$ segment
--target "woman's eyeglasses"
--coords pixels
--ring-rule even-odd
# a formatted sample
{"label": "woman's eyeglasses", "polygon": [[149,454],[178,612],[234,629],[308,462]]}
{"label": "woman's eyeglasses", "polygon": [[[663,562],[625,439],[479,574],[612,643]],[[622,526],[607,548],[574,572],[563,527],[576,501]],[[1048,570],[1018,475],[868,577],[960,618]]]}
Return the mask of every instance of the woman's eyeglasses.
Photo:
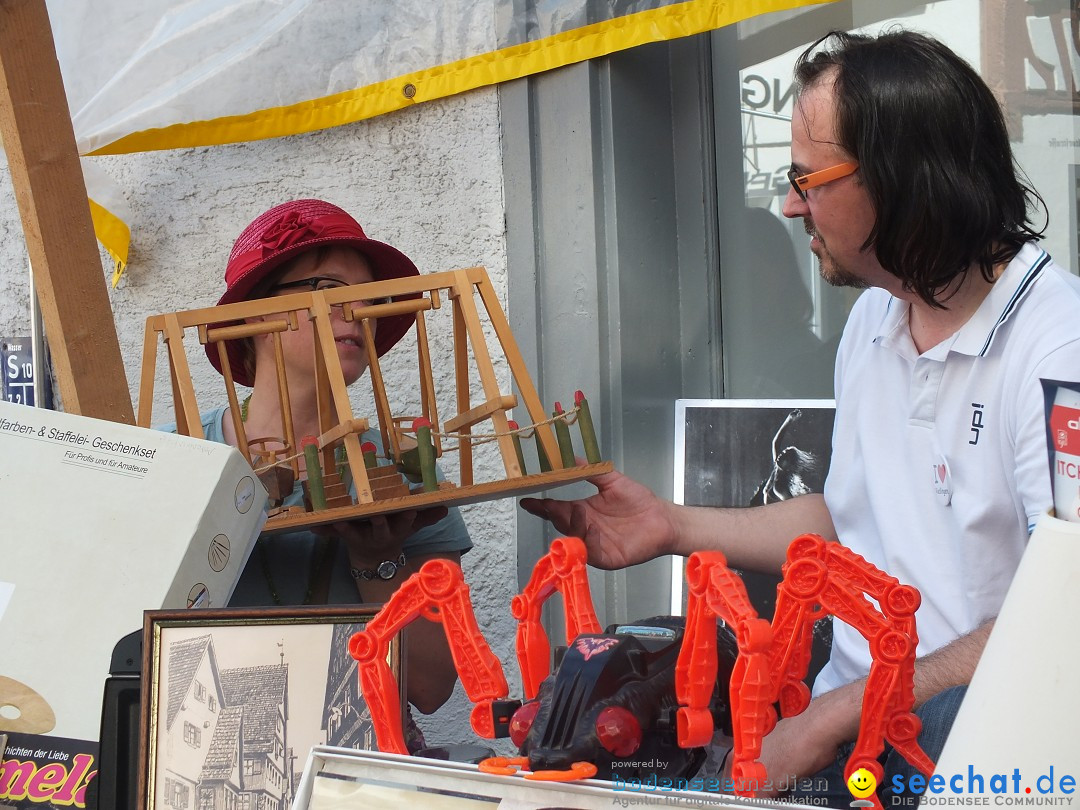
{"label": "woman's eyeglasses", "polygon": [[854,162],[845,162],[819,171],[799,176],[798,170],[793,166],[788,170],[787,175],[792,187],[803,202],[807,201],[806,191],[810,189],[850,175],[857,171],[859,164]]}
{"label": "woman's eyeglasses", "polygon": [[[315,276],[274,285],[268,291],[273,294],[283,291],[307,288],[312,291],[324,291],[349,286],[345,281],[330,277]],[[392,296],[373,299],[366,299],[356,302],[368,306],[393,302]]]}

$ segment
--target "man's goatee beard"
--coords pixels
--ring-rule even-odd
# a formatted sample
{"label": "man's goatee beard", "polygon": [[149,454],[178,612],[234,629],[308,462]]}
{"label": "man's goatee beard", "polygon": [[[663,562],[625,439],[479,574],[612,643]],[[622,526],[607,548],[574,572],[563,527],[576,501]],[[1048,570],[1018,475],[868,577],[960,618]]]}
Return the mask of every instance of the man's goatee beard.
{"label": "man's goatee beard", "polygon": [[819,252],[815,252],[820,276],[828,285],[840,288],[865,289],[869,287],[867,282],[839,266],[828,250],[826,244],[819,234],[812,227],[806,226],[806,233],[819,241]]}

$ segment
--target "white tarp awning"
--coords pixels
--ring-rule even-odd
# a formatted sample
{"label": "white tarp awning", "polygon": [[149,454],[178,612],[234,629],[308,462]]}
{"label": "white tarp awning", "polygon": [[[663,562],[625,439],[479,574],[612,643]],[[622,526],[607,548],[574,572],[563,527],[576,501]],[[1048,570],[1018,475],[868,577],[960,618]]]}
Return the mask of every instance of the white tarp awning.
{"label": "white tarp awning", "polygon": [[[826,2],[830,0],[556,0],[321,0],[48,0],[51,22],[80,154],[115,154],[246,141],[289,135],[358,121],[407,106],[604,55],[641,44],[700,33],[765,13]],[[112,204],[95,191],[97,179],[88,176],[97,235],[118,261],[117,278],[128,253],[126,229]]]}

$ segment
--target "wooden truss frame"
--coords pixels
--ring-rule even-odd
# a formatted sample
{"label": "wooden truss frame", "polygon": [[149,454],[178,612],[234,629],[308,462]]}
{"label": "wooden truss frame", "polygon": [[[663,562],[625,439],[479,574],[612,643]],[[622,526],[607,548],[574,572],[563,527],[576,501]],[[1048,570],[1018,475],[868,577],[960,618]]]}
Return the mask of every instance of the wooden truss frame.
{"label": "wooden truss frame", "polygon": [[[215,345],[240,450],[257,470],[261,465],[289,463],[300,474],[280,334],[298,328],[302,317],[312,321],[320,435],[318,445],[323,470],[334,470],[336,448],[342,447],[357,499],[312,513],[294,509],[270,515],[263,531],[273,533],[352,518],[439,505],[463,504],[538,491],[612,470],[612,463],[598,460],[579,467],[566,452],[567,432],[544,410],[484,267],[472,268],[368,283],[151,316],[146,321],[137,424],[151,427],[158,344],[165,342],[178,434],[204,438],[183,339],[194,328],[201,345]],[[345,320],[359,319],[365,336],[373,395],[385,456],[396,464],[416,442],[409,427],[415,417],[396,415],[390,407],[370,323],[385,316],[413,315],[420,375],[421,415],[432,424],[432,443],[437,457],[444,453],[443,438],[449,435],[457,439],[459,482],[443,482],[436,491],[415,491],[382,498],[374,491],[359,439],[369,420],[354,416],[330,323],[331,307],[340,307]],[[282,420],[281,455],[258,448],[268,440],[247,437],[226,342],[266,334],[272,335],[276,356]],[[451,303],[456,414],[440,424],[425,313],[440,310],[444,291]],[[531,474],[524,470],[517,426],[508,418],[508,411],[518,405],[518,396],[500,391],[477,300],[477,295],[508,365],[531,424],[524,431],[535,431],[538,456],[546,456],[547,469]],[[504,479],[476,482],[473,468],[474,426],[490,420],[503,464]],[[470,374],[474,365],[486,400],[474,405],[470,400]],[[354,303],[385,298],[391,301],[357,308]]]}

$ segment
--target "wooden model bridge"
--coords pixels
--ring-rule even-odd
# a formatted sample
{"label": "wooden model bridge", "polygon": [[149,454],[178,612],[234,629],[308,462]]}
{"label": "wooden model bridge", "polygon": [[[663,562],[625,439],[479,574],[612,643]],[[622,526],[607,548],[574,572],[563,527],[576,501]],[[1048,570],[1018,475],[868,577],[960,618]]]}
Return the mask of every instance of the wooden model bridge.
{"label": "wooden model bridge", "polygon": [[[271,510],[264,531],[278,532],[351,518],[438,505],[454,505],[534,492],[612,470],[611,463],[600,460],[587,401],[577,391],[574,407],[564,412],[558,402],[550,416],[542,406],[484,267],[464,269],[151,316],[146,323],[137,423],[148,428],[152,423],[153,392],[159,342],[165,342],[178,433],[204,438],[183,339],[193,329],[201,345],[213,345],[219,359],[238,445],[267,487],[273,504],[290,491],[299,474],[299,456],[305,455],[310,511],[297,507]],[[269,334],[274,341],[282,420],[280,437],[247,437],[227,343]],[[405,315],[414,317],[420,385],[420,414],[395,414],[387,395],[371,324],[380,318]],[[370,422],[354,415],[337,353],[330,319],[332,306],[348,321],[359,320],[365,337],[369,374],[386,464],[381,466],[360,439]],[[310,319],[314,335],[314,356],[320,435],[296,440],[280,334],[298,329],[302,319]],[[454,415],[440,422],[425,313],[441,310],[444,291],[453,317]],[[477,302],[477,296],[500,346],[530,422],[522,429],[509,416],[519,397],[500,391]],[[484,441],[497,441],[504,478],[476,482],[473,467],[473,446]],[[435,482],[434,459],[456,448],[460,480]],[[539,471],[527,472],[520,439],[534,438]],[[576,421],[588,464],[577,467],[569,427]],[[476,369],[485,399],[474,405],[470,400],[471,369]],[[491,423],[490,434],[474,434],[475,426]],[[355,302],[388,299],[386,303],[354,307]],[[398,470],[421,487],[402,485]],[[444,447],[446,439],[456,440],[456,447]],[[350,479],[356,499],[348,491]]]}

